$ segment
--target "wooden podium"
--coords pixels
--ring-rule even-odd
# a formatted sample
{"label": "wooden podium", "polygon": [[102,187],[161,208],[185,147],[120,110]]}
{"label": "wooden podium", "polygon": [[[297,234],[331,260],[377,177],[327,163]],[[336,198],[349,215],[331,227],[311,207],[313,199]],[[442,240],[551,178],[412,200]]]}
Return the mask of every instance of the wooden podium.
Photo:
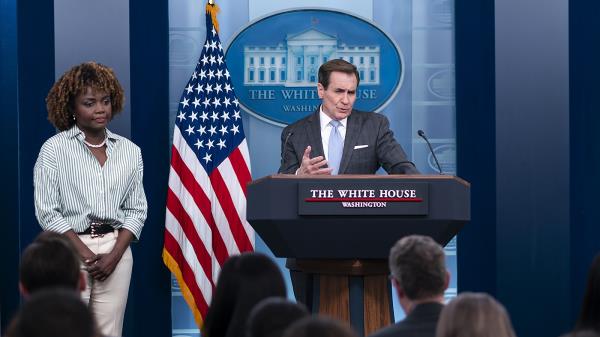
{"label": "wooden podium", "polygon": [[292,276],[296,298],[307,305],[311,311],[331,316],[351,323],[359,333],[367,335],[394,322],[390,295],[391,291],[387,261],[389,250],[398,239],[411,234],[428,235],[442,245],[446,245],[470,218],[470,185],[462,179],[453,176],[401,175],[354,175],[320,176],[271,175],[254,181],[248,185],[247,196],[248,204],[247,219],[277,257],[285,257]]}

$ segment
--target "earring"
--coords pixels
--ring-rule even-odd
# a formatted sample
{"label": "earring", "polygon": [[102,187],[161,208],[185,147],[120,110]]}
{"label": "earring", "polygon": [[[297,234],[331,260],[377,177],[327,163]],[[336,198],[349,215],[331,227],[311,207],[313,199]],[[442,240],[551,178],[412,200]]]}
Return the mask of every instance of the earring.
{"label": "earring", "polygon": [[77,120],[76,119],[75,114],[73,114],[72,117],[73,121]]}

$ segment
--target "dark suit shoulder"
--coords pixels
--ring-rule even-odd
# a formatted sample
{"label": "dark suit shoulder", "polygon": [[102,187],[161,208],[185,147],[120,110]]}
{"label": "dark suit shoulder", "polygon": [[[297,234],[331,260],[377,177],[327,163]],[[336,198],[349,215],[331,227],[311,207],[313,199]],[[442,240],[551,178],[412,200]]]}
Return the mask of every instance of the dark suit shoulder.
{"label": "dark suit shoulder", "polygon": [[388,327],[384,328],[369,336],[370,337],[435,337],[437,322],[439,318],[443,305],[439,303],[423,303],[425,304],[420,304],[402,321]]}
{"label": "dark suit shoulder", "polygon": [[307,123],[311,122],[316,119],[318,123],[318,111],[315,113],[313,113],[303,118],[302,118],[291,124],[290,124],[283,129],[282,134],[287,134],[290,132],[294,132],[294,130],[304,127]]}
{"label": "dark suit shoulder", "polygon": [[379,330],[368,336],[371,337],[394,337],[398,335],[403,330],[403,326],[402,322],[399,322],[392,325]]}
{"label": "dark suit shoulder", "polygon": [[373,112],[361,111],[357,110],[353,110],[353,111],[350,118],[355,118],[358,120],[363,122],[368,120],[373,121],[377,122],[375,123],[380,123],[388,119],[387,118],[386,116],[379,113]]}
{"label": "dark suit shoulder", "polygon": [[369,336],[370,337],[403,337],[422,336],[423,330],[419,327],[417,327],[415,332],[415,328],[412,324],[408,324],[404,321],[402,321],[382,329]]}
{"label": "dark suit shoulder", "polygon": [[437,322],[417,322],[411,323],[404,321],[402,321],[395,324],[382,329],[369,336],[370,337],[435,337]]}

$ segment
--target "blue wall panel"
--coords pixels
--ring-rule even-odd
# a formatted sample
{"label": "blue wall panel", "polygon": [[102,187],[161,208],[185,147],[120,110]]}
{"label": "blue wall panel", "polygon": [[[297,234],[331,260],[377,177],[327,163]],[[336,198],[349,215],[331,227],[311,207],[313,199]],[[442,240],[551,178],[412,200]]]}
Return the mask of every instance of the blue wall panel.
{"label": "blue wall panel", "polygon": [[569,143],[568,0],[521,1],[517,0],[496,1],[495,13],[496,31],[496,70],[497,236],[497,296],[505,305],[513,317],[517,334],[524,336],[556,336],[570,327],[570,281],[569,254],[570,250],[569,195]]}
{"label": "blue wall panel", "polygon": [[459,291],[470,290],[491,292],[508,308],[518,336],[557,336],[571,327],[572,308],[570,298],[574,289],[570,278],[572,242],[570,235],[574,225],[570,218],[570,174],[569,113],[569,38],[567,0],[550,1],[471,1],[456,4],[457,86],[457,132],[458,174],[472,183],[472,221],[459,236]]}
{"label": "blue wall panel", "polygon": [[495,117],[494,32],[494,0],[485,0],[481,1],[457,1],[455,5],[456,83],[457,174],[471,183],[471,220],[458,235],[457,239],[459,283],[457,291],[482,291],[494,294],[496,290],[496,144]]}
{"label": "blue wall panel", "polygon": [[42,144],[51,136],[55,134],[55,128],[48,122],[45,98],[55,79],[54,58],[53,0],[18,0],[18,76],[19,152],[19,177],[20,243],[25,247],[41,230],[35,216],[33,197],[33,168]]}
{"label": "blue wall panel", "polygon": [[4,159],[0,171],[3,178],[3,190],[0,194],[0,208],[4,216],[4,223],[0,228],[0,236],[2,240],[2,249],[0,255],[0,264],[4,271],[0,277],[0,307],[2,332],[8,323],[10,316],[17,306],[19,299],[17,291],[17,278],[16,271],[18,266],[19,250],[18,240],[19,234],[18,226],[19,220],[19,188],[18,179],[19,175],[18,132],[18,114],[17,85],[18,81],[17,64],[17,29],[16,25],[17,13],[16,0],[0,0],[0,112],[0,123],[1,127],[0,142],[4,150]]}
{"label": "blue wall panel", "polygon": [[163,1],[151,2],[140,0],[130,0],[130,26],[131,125],[131,139],[142,148],[144,164],[144,186],[148,202],[148,216],[140,242],[133,245],[135,260],[127,314],[125,334],[129,336],[171,336],[170,275],[161,258],[163,242],[167,181],[169,169],[169,153],[168,58],[168,3]]}
{"label": "blue wall panel", "polygon": [[2,214],[6,216],[2,231],[2,249],[1,254],[3,259],[2,292],[2,326],[6,324],[19,304],[17,271],[20,251],[40,230],[34,215],[32,177],[34,164],[41,145],[54,131],[46,119],[45,97],[54,80],[53,2],[49,0],[25,0],[15,1],[3,0],[0,13],[2,44],[1,60],[2,74],[2,146],[6,145],[6,165],[2,166],[2,174],[5,179],[2,199]]}
{"label": "blue wall panel", "polygon": [[600,229],[597,212],[598,204],[598,190],[600,190],[600,143],[598,136],[600,121],[598,94],[600,87],[598,80],[600,76],[600,27],[597,23],[597,19],[600,14],[600,3],[596,1],[571,1],[569,9],[570,73],[570,131],[571,195],[571,282],[572,322],[577,317],[582,299],[588,270],[593,258],[600,250]]}

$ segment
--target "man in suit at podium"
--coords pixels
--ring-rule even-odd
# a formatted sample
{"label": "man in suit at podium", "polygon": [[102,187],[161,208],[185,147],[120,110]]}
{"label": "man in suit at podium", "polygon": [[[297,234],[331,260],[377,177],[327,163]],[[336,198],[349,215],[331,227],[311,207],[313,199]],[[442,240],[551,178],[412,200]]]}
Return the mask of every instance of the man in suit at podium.
{"label": "man in suit at podium", "polygon": [[402,321],[372,334],[371,337],[434,337],[436,333],[436,326],[444,304],[444,292],[447,288],[449,283],[449,273],[446,268],[443,248],[430,237],[417,235],[412,235],[400,239],[391,249],[389,259],[389,265],[393,285],[400,304],[406,314],[406,318]]}
{"label": "man in suit at podium", "polygon": [[352,64],[340,59],[332,59],[319,67],[317,90],[322,101],[320,107],[312,114],[284,128],[281,136],[282,146],[282,158],[279,173],[296,174],[373,174],[382,166],[389,174],[419,174],[414,164],[408,160],[403,149],[394,138],[393,133],[389,128],[389,120],[383,115],[371,112],[362,112],[353,109],[360,77],[356,67]]}

